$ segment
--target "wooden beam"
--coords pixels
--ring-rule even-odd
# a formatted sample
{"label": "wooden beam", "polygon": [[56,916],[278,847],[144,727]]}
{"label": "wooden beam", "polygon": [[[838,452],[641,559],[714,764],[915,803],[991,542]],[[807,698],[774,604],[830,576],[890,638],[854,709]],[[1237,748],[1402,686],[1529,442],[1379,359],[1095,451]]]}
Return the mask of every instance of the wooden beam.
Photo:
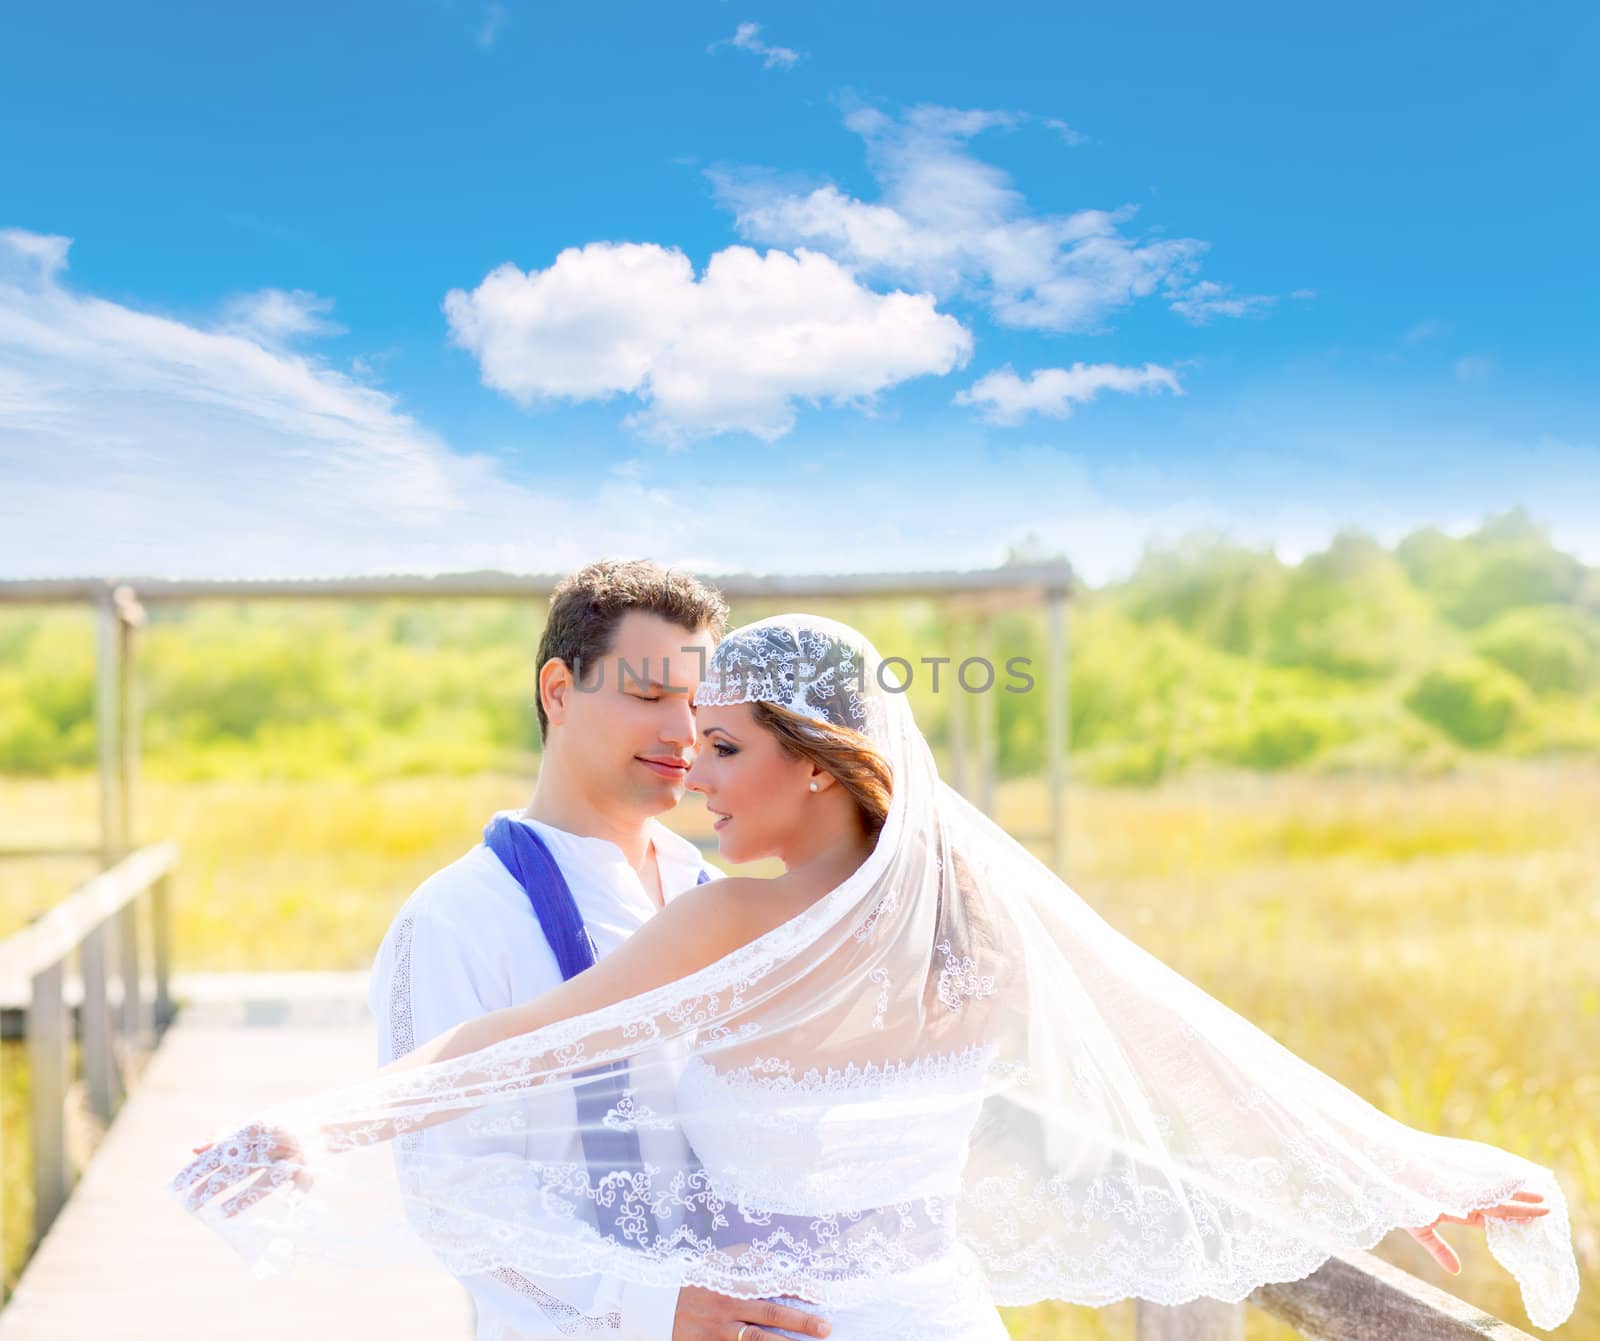
{"label": "wooden beam", "polygon": [[1262,1286],[1249,1296],[1248,1302],[1288,1324],[1309,1341],[1466,1341],[1533,1341],[1524,1331],[1365,1251],[1350,1250],[1334,1255],[1306,1279]]}
{"label": "wooden beam", "polygon": [[89,880],[74,893],[27,926],[0,940],[0,981],[26,980],[65,959],[89,932],[147,889],[158,894],[160,883],[177,864],[177,844],[167,840],[133,853],[113,868]]}
{"label": "wooden beam", "polygon": [[1245,1341],[1245,1309],[1243,1303],[1230,1303],[1207,1298],[1201,1298],[1182,1305],[1166,1306],[1139,1298],[1135,1312],[1135,1341]]}
{"label": "wooden beam", "polygon": [[[0,602],[63,603],[106,600],[120,586],[142,605],[203,600],[297,599],[486,598],[547,597],[567,574],[512,574],[499,571],[432,575],[403,574],[357,578],[290,580],[184,580],[132,578],[116,583],[100,578],[0,581]],[[945,594],[1018,592],[1038,594],[1075,580],[1069,563],[1059,562],[1009,565],[977,570],[932,570],[843,574],[756,575],[747,573],[698,575],[730,600],[937,597]]]}

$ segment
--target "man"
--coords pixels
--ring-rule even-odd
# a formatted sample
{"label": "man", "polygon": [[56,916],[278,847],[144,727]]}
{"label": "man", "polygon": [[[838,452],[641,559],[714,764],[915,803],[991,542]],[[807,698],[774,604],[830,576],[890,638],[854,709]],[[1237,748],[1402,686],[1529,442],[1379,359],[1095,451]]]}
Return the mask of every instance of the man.
{"label": "man", "polygon": [[[697,848],[656,818],[681,801],[696,739],[692,697],[707,658],[725,629],[727,606],[718,594],[686,575],[670,573],[647,561],[606,561],[588,565],[556,588],[538,654],[538,717],[543,748],[538,779],[528,807],[491,825],[497,845],[515,825],[527,826],[558,867],[597,957],[607,954],[682,890],[721,873],[703,863]],[[531,999],[563,981],[557,948],[545,936],[534,890],[518,879],[495,848],[482,843],[422,883],[396,915],[375,959],[368,1000],[378,1024],[380,1066],[465,1019]],[[504,1269],[462,1279],[477,1307],[477,1341],[517,1341],[594,1334],[623,1341],[762,1341],[762,1326],[826,1336],[826,1325],[811,1314],[689,1286],[647,1286],[605,1275],[540,1279]],[[551,1149],[549,1136],[468,1137],[448,1124],[412,1134],[413,1148],[472,1155],[508,1152],[547,1159],[584,1159],[582,1149]]]}

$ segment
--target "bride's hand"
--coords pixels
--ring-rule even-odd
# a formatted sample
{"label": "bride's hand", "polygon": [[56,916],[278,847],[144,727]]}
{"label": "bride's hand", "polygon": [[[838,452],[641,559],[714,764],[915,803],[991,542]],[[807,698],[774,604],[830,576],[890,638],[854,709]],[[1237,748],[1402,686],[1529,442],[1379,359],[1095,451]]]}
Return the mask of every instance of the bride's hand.
{"label": "bride's hand", "polygon": [[1489,1216],[1510,1219],[1535,1219],[1548,1213],[1550,1208],[1540,1204],[1544,1200],[1541,1194],[1529,1191],[1519,1191],[1513,1195],[1512,1201],[1474,1211],[1465,1217],[1442,1214],[1431,1224],[1406,1230],[1428,1250],[1446,1271],[1458,1275],[1461,1269],[1459,1258],[1436,1230],[1436,1226],[1445,1221],[1481,1227]]}
{"label": "bride's hand", "polygon": [[222,1204],[224,1218],[234,1217],[291,1180],[298,1186],[308,1191],[313,1180],[305,1168],[304,1152],[294,1135],[286,1129],[249,1122],[228,1137],[191,1148],[197,1156],[172,1179],[170,1187],[177,1194],[189,1189],[183,1205],[192,1213],[254,1172],[249,1184]]}

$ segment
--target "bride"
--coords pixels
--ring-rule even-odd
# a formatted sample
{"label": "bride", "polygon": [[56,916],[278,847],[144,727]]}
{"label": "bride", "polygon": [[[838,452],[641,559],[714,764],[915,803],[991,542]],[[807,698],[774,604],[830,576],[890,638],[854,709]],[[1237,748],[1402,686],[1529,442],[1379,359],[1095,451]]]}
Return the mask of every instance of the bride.
{"label": "bride", "polygon": [[[722,854],[734,863],[777,857],[781,876],[715,880],[677,897],[612,954],[535,1000],[451,1028],[361,1084],[275,1109],[205,1147],[171,1182],[176,1195],[265,1275],[306,1254],[389,1264],[421,1247],[456,1274],[503,1269],[558,1275],[605,1271],[644,1283],[694,1285],[825,1314],[831,1341],[896,1337],[1004,1339],[997,1303],[1240,1300],[1261,1284],[1303,1278],[1338,1250],[1365,1247],[1404,1227],[1449,1270],[1459,1269],[1436,1228],[1442,1221],[1484,1226],[1491,1252],[1518,1280],[1531,1321],[1552,1329],[1572,1312],[1578,1286],[1565,1201],[1549,1170],[1496,1146],[1412,1130],[1338,1084],[1111,928],[1068,886],[944,782],[893,676],[860,632],[820,616],[788,613],[740,627],[718,645],[695,692],[699,744],[687,786],[706,797]],[[566,1130],[583,1160],[426,1154],[411,1133],[443,1121],[474,1134]],[[748,1325],[728,1341],[759,1341]]]}

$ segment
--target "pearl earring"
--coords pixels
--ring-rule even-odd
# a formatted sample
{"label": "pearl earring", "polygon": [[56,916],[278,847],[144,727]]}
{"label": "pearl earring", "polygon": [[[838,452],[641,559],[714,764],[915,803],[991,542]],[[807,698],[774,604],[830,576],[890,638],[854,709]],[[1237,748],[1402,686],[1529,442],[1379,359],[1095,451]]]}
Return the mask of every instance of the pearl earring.
{"label": "pearl earring", "polygon": [[811,781],[809,784],[810,791],[815,793],[819,791],[819,784],[815,781]]}

